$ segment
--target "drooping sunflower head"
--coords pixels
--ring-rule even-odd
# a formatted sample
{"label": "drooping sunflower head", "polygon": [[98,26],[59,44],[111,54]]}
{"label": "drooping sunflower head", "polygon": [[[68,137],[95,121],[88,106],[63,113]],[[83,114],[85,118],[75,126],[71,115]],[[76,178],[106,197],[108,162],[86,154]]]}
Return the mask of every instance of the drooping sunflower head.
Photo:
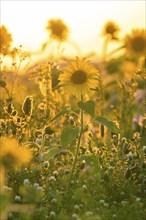
{"label": "drooping sunflower head", "polygon": [[120,29],[117,24],[116,25],[113,21],[109,21],[105,24],[103,32],[104,35],[109,35],[113,38],[111,39],[115,39],[118,37],[116,36]]}
{"label": "drooping sunflower head", "polygon": [[73,95],[77,97],[78,98],[82,96],[80,95],[84,95],[89,94],[91,89],[96,88],[98,84],[98,80],[100,79],[100,71],[90,64],[89,63],[85,58],[81,59],[80,60],[77,56],[76,60],[72,61],[68,61],[68,67],[64,69],[63,73],[61,74],[59,78],[60,82],[59,85],[63,87],[66,94],[70,96]]}
{"label": "drooping sunflower head", "polygon": [[60,19],[53,19],[49,20],[46,28],[50,33],[50,37],[53,39],[55,39],[59,41],[63,41],[67,40],[69,34],[69,30],[66,24]]}
{"label": "drooping sunflower head", "polygon": [[4,25],[0,27],[0,52],[1,54],[8,53],[12,42],[12,37],[10,33],[9,34],[7,29]]}
{"label": "drooping sunflower head", "polygon": [[145,55],[146,49],[146,33],[144,29],[140,30],[136,29],[138,30],[134,29],[136,30],[132,30],[131,34],[126,35],[126,36],[124,40],[126,49],[127,49],[127,53],[130,55],[134,55],[141,56]]}

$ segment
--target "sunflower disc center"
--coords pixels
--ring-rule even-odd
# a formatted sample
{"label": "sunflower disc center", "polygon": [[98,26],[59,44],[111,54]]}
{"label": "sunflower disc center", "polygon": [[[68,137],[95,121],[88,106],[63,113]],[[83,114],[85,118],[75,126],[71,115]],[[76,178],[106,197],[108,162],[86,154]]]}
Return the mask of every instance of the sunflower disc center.
{"label": "sunflower disc center", "polygon": [[132,46],[135,51],[142,51],[144,48],[144,39],[140,37],[136,37],[138,38],[133,39],[132,44]]}
{"label": "sunflower disc center", "polygon": [[86,82],[87,77],[85,72],[81,70],[78,70],[74,72],[71,77],[71,81],[75,84],[84,84],[82,83]]}

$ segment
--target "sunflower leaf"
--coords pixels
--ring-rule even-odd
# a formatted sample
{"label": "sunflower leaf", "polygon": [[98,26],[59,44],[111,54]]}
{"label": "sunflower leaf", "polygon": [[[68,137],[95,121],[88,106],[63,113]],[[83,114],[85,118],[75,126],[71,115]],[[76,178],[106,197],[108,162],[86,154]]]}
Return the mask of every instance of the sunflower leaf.
{"label": "sunflower leaf", "polygon": [[65,114],[72,111],[70,110],[72,109],[66,108],[68,109],[64,109],[57,114],[54,118],[50,120],[51,122],[58,118],[59,117],[60,117]]}
{"label": "sunflower leaf", "polygon": [[110,121],[104,117],[100,116],[98,116],[94,119],[96,120],[101,124],[109,128],[112,132],[116,133],[120,133],[120,129],[118,128],[114,122]]}
{"label": "sunflower leaf", "polygon": [[61,144],[63,147],[64,148],[65,148],[74,141],[78,134],[79,130],[79,129],[77,126],[76,128],[70,127],[65,127],[62,132],[61,135]]}
{"label": "sunflower leaf", "polygon": [[94,117],[95,111],[95,102],[91,100],[86,101],[88,102],[84,102],[82,101],[78,102],[78,104],[79,108],[83,110],[91,116]]}

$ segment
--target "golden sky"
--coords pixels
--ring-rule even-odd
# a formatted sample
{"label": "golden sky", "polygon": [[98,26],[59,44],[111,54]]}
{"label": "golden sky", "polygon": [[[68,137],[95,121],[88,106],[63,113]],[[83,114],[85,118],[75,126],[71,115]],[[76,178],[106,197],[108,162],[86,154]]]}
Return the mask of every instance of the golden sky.
{"label": "golden sky", "polygon": [[5,25],[12,34],[15,45],[22,44],[24,48],[31,50],[35,50],[39,48],[43,42],[47,39],[48,35],[45,29],[47,22],[50,18],[62,18],[66,24],[70,27],[71,32],[70,35],[70,39],[78,44],[82,51],[82,52],[86,54],[94,51],[99,54],[102,46],[102,39],[101,32],[102,34],[103,25],[109,20],[114,20],[121,28],[121,37],[130,32],[132,28],[145,28],[145,0],[117,0],[110,1],[112,0],[80,1],[34,1],[26,1],[1,0],[1,24]]}

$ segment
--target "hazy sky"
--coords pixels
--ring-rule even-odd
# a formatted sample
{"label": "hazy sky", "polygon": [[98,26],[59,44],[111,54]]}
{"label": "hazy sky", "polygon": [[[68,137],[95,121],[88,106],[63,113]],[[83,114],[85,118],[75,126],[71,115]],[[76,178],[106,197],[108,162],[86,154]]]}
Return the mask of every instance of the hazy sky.
{"label": "hazy sky", "polygon": [[70,39],[75,41],[80,47],[83,53],[87,53],[91,51],[95,51],[99,53],[101,49],[102,40],[101,39],[102,28],[106,21],[110,20],[114,20],[121,28],[121,36],[125,36],[125,33],[130,32],[132,28],[145,28],[145,0],[125,0],[113,1],[109,0],[91,1],[47,1],[26,1],[1,0],[1,25],[3,24],[10,30],[8,31],[12,33],[15,44],[16,45],[22,44],[24,48],[29,49],[35,49],[39,48],[42,43],[48,37],[47,33],[45,29],[47,22],[50,18],[62,18],[66,24],[70,27],[71,32]]}

